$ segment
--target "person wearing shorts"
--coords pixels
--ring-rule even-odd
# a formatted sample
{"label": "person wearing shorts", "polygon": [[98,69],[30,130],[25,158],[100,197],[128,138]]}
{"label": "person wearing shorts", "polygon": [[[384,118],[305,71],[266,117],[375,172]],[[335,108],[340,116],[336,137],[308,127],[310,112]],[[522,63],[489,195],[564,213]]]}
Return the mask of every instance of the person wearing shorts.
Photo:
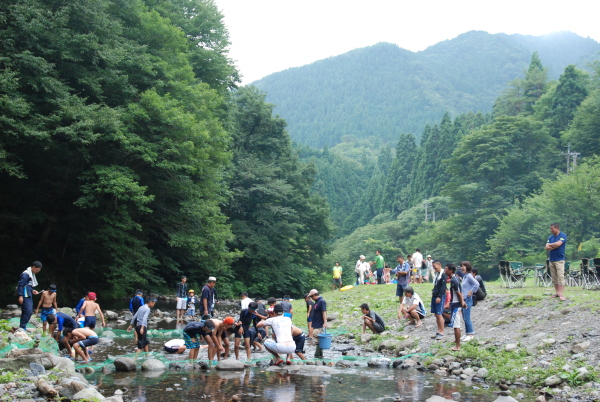
{"label": "person wearing shorts", "polygon": [[[79,329],[66,328],[63,333],[67,339],[67,344],[74,341],[73,346],[76,353],[82,358],[84,363],[88,363],[90,359],[88,348],[97,344],[98,342],[98,336],[95,332],[88,328],[77,328]],[[70,352],[71,350],[70,344],[68,348]]]}
{"label": "person wearing shorts", "polygon": [[370,310],[368,304],[365,303],[360,306],[363,314],[363,320],[362,333],[365,333],[367,327],[372,330],[373,334],[379,334],[385,331],[385,325],[383,319],[375,312]]}
{"label": "person wearing shorts", "polygon": [[408,286],[410,271],[410,267],[408,263],[404,261],[404,257],[401,255],[397,255],[397,260],[398,264],[394,270],[397,281],[396,296],[399,297],[399,301],[402,302],[403,297],[404,293],[404,289]]}
{"label": "person wearing shorts", "polygon": [[172,354],[181,354],[186,350],[185,341],[182,339],[174,339],[169,341],[164,344],[164,349],[167,353]]}
{"label": "person wearing shorts", "polygon": [[340,265],[340,262],[335,262],[335,266],[332,269],[333,274],[332,283],[332,290],[333,292],[337,286],[340,290],[342,286],[342,275],[343,269]]}
{"label": "person wearing shorts", "polygon": [[558,223],[554,223],[550,225],[551,234],[549,237],[545,246],[545,250],[549,252],[549,266],[552,279],[555,289],[555,293],[550,297],[554,298],[558,297],[561,301],[565,300],[564,294],[565,280],[564,276],[565,254],[567,239],[567,235],[560,231],[560,227]]}
{"label": "person wearing shorts", "polygon": [[[66,328],[70,328],[74,329],[79,327],[77,323],[71,316],[61,312],[54,314],[50,314],[47,316],[47,320],[49,327],[49,333],[56,341],[60,343],[60,333]],[[58,324],[58,331],[55,335],[54,333],[54,332]]]}
{"label": "person wearing shorts", "polygon": [[437,333],[431,337],[440,340],[444,338],[444,319],[443,315],[446,298],[446,283],[447,279],[446,275],[442,270],[441,261],[435,259],[432,263],[435,271],[434,282],[434,286],[432,290],[431,313],[435,315],[437,326]]}
{"label": "person wearing shorts", "polygon": [[182,321],[185,313],[187,309],[188,287],[187,283],[187,278],[184,276],[181,277],[181,282],[177,285],[176,296],[177,303],[176,308],[176,321]]}
{"label": "person wearing shorts", "polygon": [[144,351],[145,352],[149,352],[149,341],[147,338],[147,333],[148,319],[150,314],[151,308],[153,308],[157,300],[156,296],[149,296],[147,301],[145,305],[141,306],[132,318],[130,325],[127,330],[129,333],[135,325],[135,331],[137,335],[137,353]]}
{"label": "person wearing shorts", "polygon": [[450,350],[455,351],[460,351],[461,333],[461,312],[462,308],[466,308],[467,306],[463,297],[461,284],[458,278],[455,274],[456,268],[454,264],[447,264],[445,270],[446,275],[450,278],[450,284],[451,300],[450,307],[451,311],[450,324],[449,326],[454,329],[455,341],[455,346]]}
{"label": "person wearing shorts", "polygon": [[420,327],[422,324],[421,320],[424,318],[426,313],[424,305],[419,295],[414,292],[412,286],[407,286],[404,290],[405,297],[402,303],[398,312],[398,318],[400,319],[404,317],[409,320],[409,325],[415,325],[415,328]]}
{"label": "person wearing shorts", "polygon": [[208,321],[194,322],[189,322],[183,330],[183,334],[185,347],[190,350],[190,360],[194,360],[197,358],[200,346],[200,341],[202,337],[209,343],[209,347],[214,344],[210,336],[215,328],[215,323],[211,320],[206,320]]}
{"label": "person wearing shorts", "polygon": [[[285,363],[280,357],[281,354],[290,355],[296,351],[296,345],[293,339],[292,332],[292,323],[289,317],[283,317],[283,309],[280,304],[274,306],[274,310],[276,316],[260,322],[257,324],[257,328],[267,326],[271,327],[275,334],[276,340],[268,339],[263,343],[265,347],[274,357],[275,366]],[[288,357],[285,362],[291,364]]]}
{"label": "person wearing shorts", "polygon": [[[300,359],[302,360],[306,360],[306,357],[304,355],[304,348],[306,337],[302,330],[301,329],[294,326],[292,326],[292,334],[293,340],[295,343],[295,352]],[[285,362],[289,361],[289,356],[288,354],[288,360]]]}

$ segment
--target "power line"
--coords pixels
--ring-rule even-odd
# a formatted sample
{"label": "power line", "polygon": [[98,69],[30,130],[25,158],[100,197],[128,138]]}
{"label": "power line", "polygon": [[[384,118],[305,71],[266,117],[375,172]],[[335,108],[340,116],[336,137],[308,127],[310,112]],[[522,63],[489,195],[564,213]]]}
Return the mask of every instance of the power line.
{"label": "power line", "polygon": [[[582,154],[570,150],[570,144],[569,142],[567,152],[561,152],[560,156],[566,156],[567,160],[567,165],[566,174],[569,175],[571,171],[575,171],[577,164],[577,158]],[[571,157],[573,161],[572,164],[572,168],[571,165]]]}

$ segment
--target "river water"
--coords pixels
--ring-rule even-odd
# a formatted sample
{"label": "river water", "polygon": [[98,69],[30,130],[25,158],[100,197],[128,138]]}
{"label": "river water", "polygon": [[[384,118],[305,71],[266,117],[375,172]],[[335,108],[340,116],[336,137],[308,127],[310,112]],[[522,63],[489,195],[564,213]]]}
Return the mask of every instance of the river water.
{"label": "river water", "polygon": [[[212,368],[206,371],[194,370],[170,370],[154,372],[139,371],[131,373],[113,372],[109,374],[102,374],[102,363],[123,355],[131,355],[136,350],[133,338],[121,338],[122,331],[114,331],[120,334],[111,343],[97,346],[91,364],[97,371],[87,377],[91,384],[95,384],[103,395],[110,396],[118,389],[124,390],[125,400],[143,402],[168,401],[195,401],[202,400],[220,402],[231,401],[233,395],[238,395],[240,401],[275,401],[280,402],[303,401],[393,401],[398,396],[404,401],[424,401],[433,394],[450,398],[455,391],[461,393],[460,401],[470,401],[491,402],[498,398],[487,385],[479,383],[466,384],[455,379],[445,378],[412,369],[404,370],[389,368],[366,368],[366,361],[378,353],[364,353],[357,345],[339,344],[334,340],[333,348],[325,352],[325,358],[332,361],[350,358],[343,356],[340,350],[353,345],[356,349],[349,354],[359,355],[350,360],[356,367],[339,369],[336,373],[311,375],[311,366],[306,366],[306,374],[291,374],[255,367],[247,369],[243,372],[219,372]],[[187,352],[183,355],[170,355],[161,351],[166,338],[151,338],[150,350],[154,355],[158,354],[165,363],[187,359]],[[184,326],[162,321],[149,327],[151,331],[155,329],[170,330]],[[174,314],[174,304],[170,302],[158,302],[156,308]],[[269,359],[267,352],[253,354],[253,359]],[[314,345],[306,345],[306,355],[310,358],[314,353]],[[109,323],[112,328],[123,330],[128,326]],[[513,390],[513,394],[522,392],[529,397],[533,395],[526,390]],[[206,361],[206,349],[200,351],[199,358]],[[142,353],[139,357],[138,368],[146,357]],[[343,336],[341,342],[348,342]],[[232,307],[222,307],[221,311]],[[243,349],[240,356],[245,357]]]}

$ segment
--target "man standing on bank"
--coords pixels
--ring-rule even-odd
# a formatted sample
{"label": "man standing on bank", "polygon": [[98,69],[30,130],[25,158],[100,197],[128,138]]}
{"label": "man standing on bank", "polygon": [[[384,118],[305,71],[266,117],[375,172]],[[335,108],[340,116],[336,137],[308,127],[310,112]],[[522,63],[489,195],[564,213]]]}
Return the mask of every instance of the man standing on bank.
{"label": "man standing on bank", "polygon": [[176,317],[177,321],[183,321],[184,316],[187,309],[188,288],[186,276],[181,276],[181,282],[177,285],[176,298],[177,302],[176,311]]}
{"label": "man standing on bank", "polygon": [[565,283],[564,273],[565,257],[565,252],[567,240],[567,235],[560,231],[559,223],[551,223],[550,228],[551,234],[548,239],[545,248],[545,250],[549,251],[550,271],[555,289],[556,293],[550,297],[554,298],[558,297],[562,301],[566,300],[563,294]]}
{"label": "man standing on bank", "polygon": [[20,328],[26,331],[26,327],[32,315],[33,309],[33,295],[38,295],[38,291],[32,289],[38,285],[36,278],[36,275],[42,270],[42,263],[36,260],[31,266],[21,273],[19,280],[17,289],[18,301],[22,309],[22,313],[20,319]]}

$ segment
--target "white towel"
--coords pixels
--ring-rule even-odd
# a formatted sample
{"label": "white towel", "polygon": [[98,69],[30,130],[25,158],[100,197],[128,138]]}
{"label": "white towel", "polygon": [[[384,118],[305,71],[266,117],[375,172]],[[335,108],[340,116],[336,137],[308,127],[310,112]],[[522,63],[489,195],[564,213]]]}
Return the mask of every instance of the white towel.
{"label": "white towel", "polygon": [[36,287],[38,284],[35,274],[32,271],[32,267],[28,267],[24,272],[25,272],[31,277],[32,281],[32,287]]}

